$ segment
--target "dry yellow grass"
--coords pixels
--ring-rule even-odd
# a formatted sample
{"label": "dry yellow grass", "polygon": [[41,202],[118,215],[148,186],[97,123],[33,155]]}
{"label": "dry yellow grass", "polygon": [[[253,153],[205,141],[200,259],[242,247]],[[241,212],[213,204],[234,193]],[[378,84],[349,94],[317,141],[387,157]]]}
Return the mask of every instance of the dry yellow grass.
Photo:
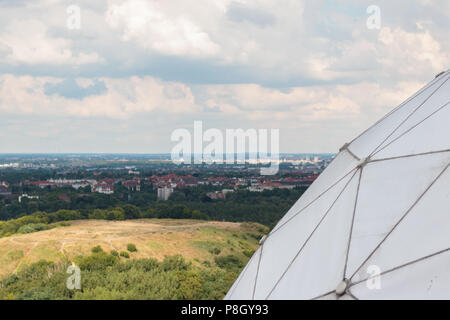
{"label": "dry yellow grass", "polygon": [[243,250],[254,250],[257,246],[257,239],[245,236],[246,228],[237,223],[223,222],[212,222],[189,220],[148,219],[122,221],[88,220],[71,221],[69,226],[56,228],[29,234],[17,235],[0,239],[0,278],[16,271],[22,266],[43,259],[58,262],[66,258],[70,260],[79,255],[88,255],[93,247],[99,245],[107,252],[114,250],[120,251],[126,250],[128,242],[136,245],[138,251],[130,254],[132,258],[147,258],[152,257],[161,260],[167,255],[180,254],[194,263],[213,260],[212,247],[221,249],[222,254],[232,252],[241,254]]}

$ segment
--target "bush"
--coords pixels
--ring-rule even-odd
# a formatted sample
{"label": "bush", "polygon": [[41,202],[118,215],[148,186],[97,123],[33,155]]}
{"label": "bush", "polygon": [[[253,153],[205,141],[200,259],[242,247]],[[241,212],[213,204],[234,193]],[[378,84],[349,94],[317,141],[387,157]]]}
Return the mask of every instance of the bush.
{"label": "bush", "polygon": [[193,219],[200,220],[209,220],[209,216],[204,213],[203,213],[198,210],[193,210],[191,214],[191,218]]}
{"label": "bush", "polygon": [[159,262],[155,259],[122,260],[105,252],[101,252],[85,256],[76,257],[75,261],[82,270],[83,290],[70,291],[66,287],[67,273],[67,264],[57,265],[51,262],[40,261],[29,266],[24,266],[18,273],[0,279],[0,300],[7,299],[53,299],[57,300],[74,299],[88,300],[99,299],[150,299],[222,299],[238,276],[238,270],[227,271],[210,265],[206,262],[201,266],[196,266],[185,262],[182,256],[165,257],[164,262]]}
{"label": "bush", "polygon": [[130,252],[136,252],[137,250],[136,246],[134,245],[136,244],[130,244],[132,243],[128,244],[127,245],[127,250]]}
{"label": "bush", "polygon": [[232,269],[237,268],[239,269],[243,267],[243,263],[242,262],[239,258],[233,255],[226,255],[228,256],[223,256],[215,257],[214,260],[218,267],[225,269]]}
{"label": "bush", "polygon": [[129,259],[127,258],[131,258],[130,257],[129,253],[125,251],[121,251],[120,254],[120,256]]}
{"label": "bush", "polygon": [[96,246],[91,249],[92,253],[98,253],[103,252],[103,250],[101,246],[99,245]]}
{"label": "bush", "polygon": [[91,219],[95,219],[102,220],[107,219],[108,216],[106,215],[108,214],[106,210],[96,209],[93,212],[87,216],[89,217],[87,218]]}
{"label": "bush", "polygon": [[119,255],[119,253],[115,250],[111,250],[110,253],[112,256],[118,257]]}
{"label": "bush", "polygon": [[179,255],[176,255],[172,256],[166,256],[162,262],[161,264],[162,268],[164,271],[177,270],[186,270],[189,268],[190,264],[186,263],[186,262],[183,256]]}
{"label": "bush", "polygon": [[211,263],[208,261],[206,260],[202,262],[202,266],[203,265],[209,268],[211,267]]}
{"label": "bush", "polygon": [[133,205],[129,204],[122,206],[122,208],[124,212],[124,214],[125,219],[137,219],[141,217],[142,215],[141,210],[137,207]]}
{"label": "bush", "polygon": [[105,269],[110,266],[114,266],[118,262],[118,258],[101,251],[101,252],[94,253],[88,256],[79,258],[75,261],[81,270],[86,270],[90,271],[97,270],[101,270]]}
{"label": "bush", "polygon": [[215,247],[211,249],[210,252],[211,254],[215,255],[219,255],[221,253],[221,249],[216,247]]}
{"label": "bush", "polygon": [[244,250],[243,253],[246,257],[251,258],[253,255],[255,251],[253,250]]}
{"label": "bush", "polygon": [[59,227],[66,227],[71,226],[71,223],[67,222],[61,222],[56,225]]}
{"label": "bush", "polygon": [[24,234],[36,232],[50,229],[51,228],[47,225],[43,223],[29,223],[31,224],[27,224],[19,228],[18,233]]}

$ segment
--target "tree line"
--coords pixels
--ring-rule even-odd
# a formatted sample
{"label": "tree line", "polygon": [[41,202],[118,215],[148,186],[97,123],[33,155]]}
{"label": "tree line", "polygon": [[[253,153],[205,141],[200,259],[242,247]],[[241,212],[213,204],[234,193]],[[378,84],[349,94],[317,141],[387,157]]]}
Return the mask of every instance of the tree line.
{"label": "tree line", "polygon": [[[82,195],[70,189],[64,190],[53,190],[45,194],[38,200],[23,199],[21,204],[17,202],[10,203],[0,202],[0,220],[14,220],[25,216],[48,213],[49,217],[63,217],[57,221],[63,221],[68,212],[75,212],[70,214],[78,219],[96,219],[119,220],[143,218],[162,218],[211,220],[237,222],[257,222],[271,227],[285,214],[306,189],[302,188],[266,190],[262,192],[253,192],[243,189],[227,194],[227,198],[223,200],[211,200],[206,194],[212,187],[201,186],[191,188],[177,189],[171,196],[168,201],[156,201],[156,191],[145,189],[141,192],[132,192],[119,191],[112,195],[107,195],[94,193]],[[60,200],[59,194],[69,195],[69,201]]]}

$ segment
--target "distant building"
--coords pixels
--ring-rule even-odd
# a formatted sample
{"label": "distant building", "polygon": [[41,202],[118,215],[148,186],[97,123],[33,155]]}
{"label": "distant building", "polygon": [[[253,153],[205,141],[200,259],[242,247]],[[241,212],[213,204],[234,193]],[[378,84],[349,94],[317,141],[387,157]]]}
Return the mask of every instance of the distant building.
{"label": "distant building", "polygon": [[141,190],[140,182],[135,180],[130,180],[128,181],[122,181],[122,185],[130,191],[136,191],[140,192]]}
{"label": "distant building", "polygon": [[265,190],[273,190],[273,188],[269,189],[258,186],[251,186],[247,188],[250,192],[261,192]]}
{"label": "distant building", "polygon": [[173,193],[173,188],[164,187],[162,188],[158,188],[157,191],[157,199],[160,200],[167,201],[172,193]]}
{"label": "distant building", "polygon": [[226,198],[227,193],[230,193],[235,191],[232,189],[224,189],[221,191],[210,192],[206,193],[206,196],[213,200],[223,199],[227,199]]}
{"label": "distant building", "polygon": [[113,194],[114,192],[114,184],[113,186],[114,181],[112,181],[112,182],[106,179],[105,179],[101,181],[94,186],[92,191],[104,194]]}
{"label": "distant building", "polygon": [[206,193],[206,196],[213,200],[224,199],[225,199],[225,195],[222,193],[218,191],[214,191],[216,192],[210,192]]}
{"label": "distant building", "polygon": [[46,181],[29,181],[25,180],[24,184],[27,185],[34,185],[38,187],[43,188],[49,187],[54,188],[59,187],[57,188],[66,187],[71,187],[75,189],[83,188],[89,186],[93,186],[98,183],[97,182],[96,180],[89,179],[85,180],[73,179],[70,180],[66,179],[50,179]]}
{"label": "distant building", "polygon": [[184,184],[184,186],[189,187],[193,187],[198,185],[198,179],[194,177],[185,177],[187,178],[183,178],[182,180]]}
{"label": "distant building", "polygon": [[291,189],[295,188],[295,185],[281,183],[279,182],[263,182],[265,183],[253,184],[247,188],[250,192],[261,192],[265,190],[284,189]]}

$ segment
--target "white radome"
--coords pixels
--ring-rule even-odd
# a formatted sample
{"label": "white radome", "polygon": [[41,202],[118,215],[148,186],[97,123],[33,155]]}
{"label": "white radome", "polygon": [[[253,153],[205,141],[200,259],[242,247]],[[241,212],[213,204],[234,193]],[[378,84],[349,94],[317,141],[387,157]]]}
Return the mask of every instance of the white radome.
{"label": "white radome", "polygon": [[434,80],[355,139],[344,146],[332,162],[280,221],[264,240],[225,297],[232,300],[267,299],[450,299],[450,76],[450,70],[437,76]]}

